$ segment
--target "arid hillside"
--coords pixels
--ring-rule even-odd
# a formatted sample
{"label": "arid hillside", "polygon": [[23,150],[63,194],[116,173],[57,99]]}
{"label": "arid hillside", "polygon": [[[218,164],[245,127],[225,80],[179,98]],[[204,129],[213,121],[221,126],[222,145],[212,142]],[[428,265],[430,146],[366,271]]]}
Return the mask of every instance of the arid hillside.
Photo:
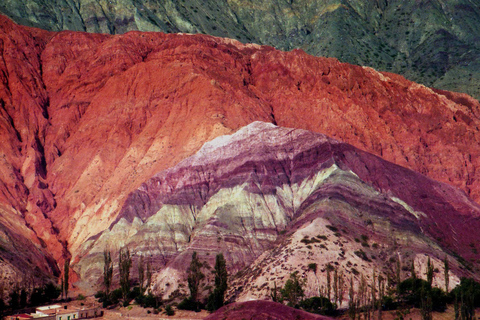
{"label": "arid hillside", "polygon": [[128,31],[153,31],[169,33],[189,33],[204,34],[235,39],[245,43],[256,43],[287,51],[300,48],[313,55],[337,58],[343,62],[372,67],[376,69],[401,74],[411,80],[436,88],[467,93],[480,99],[480,5],[478,1],[464,0],[418,0],[414,1],[394,0],[383,1],[347,0],[321,0],[299,1],[267,0],[231,0],[223,1],[205,0],[201,2],[190,0],[123,0],[119,1],[57,0],[53,3],[46,0],[3,0],[0,4],[0,11],[21,24],[53,31],[68,30],[115,34],[122,34]]}
{"label": "arid hillside", "polygon": [[[330,59],[313,57],[299,50],[284,52],[266,46],[244,45],[234,40],[198,35],[131,32],[116,36],[65,31],[56,33],[18,26],[3,15],[0,19],[0,95],[0,193],[2,268],[11,284],[25,277],[34,278],[58,275],[65,259],[72,258],[73,268],[72,283],[82,274],[74,265],[87,257],[81,255],[88,241],[93,241],[120,219],[120,214],[130,194],[155,175],[194,154],[207,142],[221,135],[230,134],[255,121],[268,122],[280,126],[322,133],[431,178],[459,188],[475,201],[480,200],[480,148],[480,104],[467,95],[429,89],[394,74],[380,73],[370,68],[349,65]],[[464,212],[466,221],[476,216],[473,212]]]}

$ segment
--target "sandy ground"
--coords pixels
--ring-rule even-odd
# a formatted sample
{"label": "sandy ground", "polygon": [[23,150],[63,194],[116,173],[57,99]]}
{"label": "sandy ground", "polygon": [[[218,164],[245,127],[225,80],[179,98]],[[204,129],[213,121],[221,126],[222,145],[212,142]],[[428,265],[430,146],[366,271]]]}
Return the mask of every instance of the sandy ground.
{"label": "sandy ground", "polygon": [[[110,320],[119,319],[142,320],[150,320],[154,319],[159,320],[199,320],[203,319],[209,315],[209,312],[203,310],[203,311],[197,313],[190,311],[178,310],[174,308],[175,312],[175,316],[167,316],[163,311],[158,314],[154,314],[152,308],[145,309],[136,305],[131,305],[127,307],[116,308],[112,310],[104,310],[104,316],[96,319],[105,319]],[[93,297],[89,297],[84,300],[77,300],[71,301],[68,305],[72,307],[83,308],[98,307],[102,306]],[[433,320],[449,320],[454,319],[454,311],[453,306],[451,306],[443,313],[433,312]],[[407,320],[421,320],[421,315],[419,309],[411,309],[411,312],[403,318]],[[382,314],[382,320],[394,320],[396,317],[396,311],[384,311]],[[345,315],[335,318],[341,320],[345,320],[350,319],[346,313]],[[378,312],[371,319],[378,319]],[[480,309],[476,309],[476,315],[480,315]]]}
{"label": "sandy ground", "polygon": [[[116,308],[111,310],[103,309],[104,313],[104,317],[96,319],[106,319],[110,320],[119,319],[144,320],[150,320],[154,319],[163,320],[198,320],[203,319],[211,313],[203,310],[197,313],[190,311],[178,310],[174,308],[175,312],[175,316],[167,316],[163,311],[158,314],[154,314],[152,308],[145,309],[136,305],[131,305],[127,307]],[[101,304],[97,302],[95,298],[89,297],[84,300],[74,300],[68,303],[69,307],[82,308],[101,307]]]}

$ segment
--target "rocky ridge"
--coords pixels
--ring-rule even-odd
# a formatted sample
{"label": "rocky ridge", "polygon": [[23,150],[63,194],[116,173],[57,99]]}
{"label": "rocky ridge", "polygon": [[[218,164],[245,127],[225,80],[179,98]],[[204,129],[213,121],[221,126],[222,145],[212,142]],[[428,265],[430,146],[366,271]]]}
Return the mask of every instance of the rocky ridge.
{"label": "rocky ridge", "polygon": [[[56,275],[63,260],[73,256],[73,264],[85,258],[78,253],[85,241],[97,237],[119,220],[118,215],[129,194],[157,173],[170,167],[198,151],[205,142],[225,134],[229,134],[257,120],[324,133],[401,165],[461,188],[473,199],[479,199],[479,149],[479,102],[466,95],[429,89],[396,75],[341,63],[334,59],[316,58],[299,51],[281,52],[269,47],[242,44],[233,40],[201,35],[182,35],[134,32],[117,36],[69,32],[55,33],[19,26],[2,16],[0,20],[0,90],[1,140],[0,193],[4,250],[0,253],[11,272],[21,278],[25,270],[37,270],[31,274]],[[16,252],[15,243],[25,242],[24,265],[18,260],[7,258]]]}
{"label": "rocky ridge", "polygon": [[[255,122],[228,136],[222,136],[207,143],[194,155],[150,179],[128,197],[115,222],[99,236],[84,242],[75,267],[82,280],[89,284],[101,275],[104,248],[127,246],[136,250],[136,257],[143,255],[159,267],[153,289],[167,298],[176,289],[184,291],[185,269],[193,252],[213,266],[216,253],[223,252],[232,275],[239,272],[232,284],[231,298],[236,300],[267,299],[275,283],[281,287],[291,273],[296,272],[306,280],[307,296],[317,295],[320,287],[326,287],[325,268],[335,265],[339,272],[360,282],[360,273],[370,278],[373,269],[385,278],[394,276],[397,259],[405,267],[414,262],[421,278],[429,256],[438,272],[434,284],[443,288],[443,258],[448,257],[452,270],[450,283],[454,286],[462,275],[476,275],[480,256],[470,245],[478,242],[477,229],[480,225],[480,207],[459,190],[383,160],[344,143],[304,130],[284,128],[261,122]],[[310,263],[318,265],[318,275],[307,268]]]}
{"label": "rocky ridge", "polygon": [[400,0],[378,1],[347,0],[333,1],[283,1],[273,0],[251,1],[203,1],[200,5],[197,1],[121,0],[112,1],[62,0],[52,1],[38,0],[6,0],[0,3],[0,11],[9,16],[19,23],[54,31],[69,30],[116,34],[121,34],[133,30],[175,33],[200,33],[274,46],[278,49],[289,50],[300,48],[313,55],[337,58],[342,61],[401,74],[414,81],[442,89],[465,92],[479,99],[480,95],[480,59],[480,4],[466,0],[433,1],[427,0],[408,2]]}

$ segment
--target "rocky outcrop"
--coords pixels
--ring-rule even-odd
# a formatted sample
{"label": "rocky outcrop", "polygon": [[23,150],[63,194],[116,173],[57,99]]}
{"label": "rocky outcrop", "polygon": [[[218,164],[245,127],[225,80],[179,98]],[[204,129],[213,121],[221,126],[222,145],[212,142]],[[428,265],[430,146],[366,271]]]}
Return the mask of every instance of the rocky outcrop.
{"label": "rocky outcrop", "polygon": [[20,23],[53,31],[68,30],[121,34],[131,30],[194,33],[200,33],[274,46],[278,49],[289,50],[300,48],[313,55],[337,58],[342,61],[401,74],[414,81],[446,90],[465,92],[479,98],[480,63],[479,65],[480,4],[467,0],[445,1],[423,1],[407,2],[400,0],[367,2],[359,0],[297,2],[272,0],[255,3],[251,1],[204,1],[201,6],[195,1],[150,0],[146,1],[127,0],[115,1],[57,0],[54,5],[44,0],[6,0],[0,3],[0,10]]}
{"label": "rocky outcrop", "polygon": [[[334,59],[316,58],[298,50],[286,53],[255,45],[245,45],[233,40],[201,35],[146,33],[134,32],[119,36],[69,32],[54,33],[18,26],[6,18],[0,17],[1,60],[0,107],[1,115],[1,145],[1,208],[7,230],[15,222],[25,226],[17,231],[47,258],[30,260],[46,267],[52,258],[61,263],[71,256],[76,270],[81,274],[81,261],[91,258],[99,263],[95,252],[87,246],[125,223],[143,225],[149,215],[134,209],[124,216],[118,216],[121,209],[137,201],[128,195],[155,175],[194,154],[207,142],[221,135],[230,134],[256,120],[324,133],[401,165],[461,188],[472,198],[478,200],[480,196],[479,168],[479,102],[466,95],[432,90],[395,75],[341,63]],[[191,209],[181,207],[179,213],[187,220],[170,230],[158,232],[161,237],[188,233],[193,226]],[[274,237],[270,219],[267,230],[258,241],[253,237],[250,252],[259,253]],[[172,203],[188,198],[197,207],[214,188],[193,195],[186,193]],[[164,264],[171,260],[171,248],[158,248],[158,252],[165,252]],[[182,249],[189,241],[180,235],[173,243]],[[155,211],[157,203],[146,203],[145,207]],[[55,269],[42,268],[44,273],[56,273]],[[286,222],[274,220],[280,228]],[[157,226],[144,230],[151,233]]]}

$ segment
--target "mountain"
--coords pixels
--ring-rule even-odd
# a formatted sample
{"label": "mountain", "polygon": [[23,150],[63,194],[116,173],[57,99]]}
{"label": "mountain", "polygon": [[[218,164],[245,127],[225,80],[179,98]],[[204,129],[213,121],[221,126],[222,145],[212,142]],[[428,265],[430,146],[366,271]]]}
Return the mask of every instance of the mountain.
{"label": "mountain", "polygon": [[[128,196],[116,219],[109,228],[84,242],[76,253],[75,269],[85,284],[78,283],[81,287],[92,284],[103,274],[103,248],[112,248],[115,252],[121,247],[135,248],[137,253],[147,256],[158,269],[153,289],[167,297],[185,282],[184,273],[193,252],[213,266],[216,253],[223,252],[232,275],[241,272],[234,283],[234,299],[268,298],[275,282],[282,283],[295,271],[306,280],[306,286],[313,295],[321,284],[326,287],[326,277],[316,278],[308,268],[309,263],[316,263],[318,270],[324,272],[328,265],[335,265],[341,273],[360,282],[359,274],[370,275],[374,269],[385,278],[394,277],[397,258],[406,266],[415,263],[420,277],[426,268],[428,255],[438,270],[443,270],[443,257],[448,256],[452,270],[452,285],[459,282],[459,276],[476,274],[480,255],[470,245],[478,243],[480,236],[476,231],[480,226],[480,206],[459,190],[383,160],[349,145],[309,131],[279,127],[265,122],[253,122],[232,135],[219,137],[207,143],[194,155],[151,178]],[[435,285],[443,287],[443,271],[436,276]]]}
{"label": "mountain", "polygon": [[359,0],[295,1],[266,0],[260,1],[205,1],[200,4],[196,1],[122,0],[109,1],[63,0],[50,1],[38,0],[4,0],[0,5],[1,11],[20,23],[53,31],[68,30],[121,34],[131,30],[194,33],[202,33],[272,46],[282,50],[300,48],[313,55],[337,58],[341,61],[401,74],[410,79],[437,88],[467,93],[480,99],[480,3],[468,0],[426,0],[416,1],[386,0],[364,1]]}
{"label": "mountain", "polygon": [[[266,46],[245,45],[233,40],[201,35],[147,33],[134,32],[123,35],[94,34],[74,32],[51,32],[20,26],[0,16],[0,160],[0,194],[2,271],[10,275],[9,285],[27,278],[49,277],[58,275],[65,259],[72,259],[72,282],[81,281],[83,264],[90,258],[98,265],[100,256],[87,245],[103,251],[96,243],[122,223],[144,223],[150,214],[126,214],[123,208],[130,203],[135,191],[155,175],[178,164],[201,149],[206,142],[223,135],[232,134],[256,120],[325,134],[431,178],[458,187],[476,202],[480,197],[479,179],[480,103],[467,95],[430,89],[397,75],[342,63],[335,59],[311,57],[302,51],[282,52]],[[468,263],[474,258],[463,246],[468,240],[459,240],[462,247],[454,249]],[[267,246],[277,239],[276,231],[268,229]],[[468,214],[457,208],[468,219],[475,219],[475,209]],[[453,250],[454,242],[446,242],[442,250]],[[257,255],[264,244],[252,249]],[[459,191],[447,191],[461,198]],[[162,263],[171,261],[168,253]],[[19,244],[25,247],[17,254]]]}

